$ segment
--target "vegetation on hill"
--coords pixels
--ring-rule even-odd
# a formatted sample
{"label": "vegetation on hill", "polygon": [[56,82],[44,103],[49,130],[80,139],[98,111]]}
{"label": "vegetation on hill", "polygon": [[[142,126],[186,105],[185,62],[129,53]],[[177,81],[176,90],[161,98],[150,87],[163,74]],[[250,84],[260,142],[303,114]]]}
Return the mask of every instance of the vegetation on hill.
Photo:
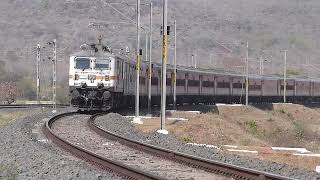
{"label": "vegetation on hill", "polygon": [[[259,56],[266,60],[264,73],[269,74],[281,74],[283,69],[283,50],[288,49],[288,69],[298,69],[301,75],[305,74],[318,77],[319,68],[316,64],[320,45],[318,38],[320,34],[318,21],[320,2],[316,0],[303,1],[299,0],[271,0],[267,1],[245,0],[233,0],[229,1],[213,0],[169,0],[169,24],[173,26],[173,20],[177,19],[178,43],[178,64],[183,65],[191,65],[191,54],[195,54],[199,63],[198,67],[243,71],[243,66],[245,54],[245,42],[249,40],[250,52],[250,72],[259,73]],[[135,25],[104,2],[113,2],[108,0],[79,1],[71,0],[67,1],[59,0],[31,0],[27,3],[23,0],[1,0],[0,5],[0,24],[1,28],[0,37],[0,81],[17,81],[25,77],[34,77],[35,72],[35,48],[38,42],[44,45],[55,37],[58,41],[58,52],[59,64],[58,83],[67,81],[68,57],[72,52],[78,51],[80,45],[87,42],[94,42],[98,34],[102,34],[106,43],[116,49],[128,46],[133,53],[135,46]],[[154,30],[153,61],[160,61],[160,37],[159,33],[161,24],[161,1],[152,0],[154,5]],[[51,76],[51,62],[46,59],[50,55],[50,48],[43,49],[42,62],[43,77],[49,86]],[[120,11],[129,18],[135,20],[135,7],[122,4],[112,4],[112,6]],[[142,5],[142,23],[144,27],[148,25],[149,8]],[[92,28],[91,23],[104,23],[103,29]],[[141,48],[145,45],[145,32],[142,30]],[[173,63],[172,49],[169,49],[169,63]],[[134,4],[135,0],[125,0],[130,4]]]}

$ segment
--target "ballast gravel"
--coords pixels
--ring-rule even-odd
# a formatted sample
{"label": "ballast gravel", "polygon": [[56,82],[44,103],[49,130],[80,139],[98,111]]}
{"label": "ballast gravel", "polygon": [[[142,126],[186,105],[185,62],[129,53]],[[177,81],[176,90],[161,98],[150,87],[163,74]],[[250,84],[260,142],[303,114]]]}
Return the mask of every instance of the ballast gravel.
{"label": "ballast gravel", "polygon": [[200,157],[222,162],[263,171],[288,177],[295,179],[320,179],[320,175],[314,171],[309,171],[292,167],[284,164],[281,164],[269,161],[265,161],[253,158],[242,157],[234,154],[228,154],[211,148],[195,146],[189,145],[180,141],[172,135],[165,135],[154,132],[149,134],[144,134],[135,129],[134,125],[130,122],[131,120],[120,115],[115,113],[110,113],[110,114],[103,116],[97,118],[95,123],[105,129],[128,138],[161,147],[180,152]]}
{"label": "ballast gravel", "polygon": [[[0,179],[51,179],[83,179],[87,180],[102,179],[121,179],[116,175],[95,167],[84,161],[73,156],[46,139],[42,132],[42,125],[53,115],[50,112],[40,113],[41,111],[25,118],[16,120],[4,127],[0,127]],[[60,109],[59,113],[69,111],[72,109]],[[34,111],[34,109],[30,109],[30,113]]]}
{"label": "ballast gravel", "polygon": [[[121,144],[118,142],[103,137],[91,130],[87,123],[90,116],[86,115],[74,115],[76,116],[65,117],[60,119],[53,124],[52,129],[56,134],[65,140],[75,145],[88,150],[96,154],[106,158],[139,170],[141,170],[165,179],[177,179],[184,180],[189,179],[198,180],[211,179],[222,180],[231,179],[231,178],[207,172],[203,170],[185,165],[165,159],[152,155],[140,151]],[[79,128],[82,131],[79,133]]]}

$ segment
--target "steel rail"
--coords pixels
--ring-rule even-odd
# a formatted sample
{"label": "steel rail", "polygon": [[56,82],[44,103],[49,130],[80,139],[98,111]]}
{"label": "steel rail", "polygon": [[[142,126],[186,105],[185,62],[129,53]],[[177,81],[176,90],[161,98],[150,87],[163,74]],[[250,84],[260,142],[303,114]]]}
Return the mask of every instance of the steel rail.
{"label": "steel rail", "polygon": [[[0,109],[11,108],[30,108],[45,107],[51,107],[54,105],[50,104],[6,104],[2,105],[1,103],[0,108]],[[68,107],[71,105],[65,104],[57,104],[57,107]]]}
{"label": "steel rail", "polygon": [[106,158],[96,154],[84,148],[82,148],[67,141],[57,135],[52,129],[52,125],[58,120],[65,117],[75,115],[80,113],[74,112],[69,112],[71,113],[66,113],[55,116],[48,121],[47,121],[43,127],[43,131],[46,136],[55,143],[62,148],[68,151],[74,155],[80,158],[90,162],[95,165],[99,166],[101,168],[110,170],[114,172],[118,173],[123,176],[130,179],[144,180],[163,179],[163,178],[157,176],[141,170],[130,167],[122,163],[112,160]]}
{"label": "steel rail", "polygon": [[198,157],[183,153],[170,150],[137,141],[121,136],[110,131],[104,129],[100,126],[95,123],[95,119],[99,116],[106,114],[102,113],[100,114],[96,114],[90,117],[88,123],[89,127],[97,133],[104,137],[117,141],[125,145],[148,153],[159,156],[172,160],[187,164],[192,166],[199,167],[205,170],[226,176],[233,177],[234,179],[265,180],[288,180],[293,178],[290,178],[265,172],[234,165],[229,164]]}

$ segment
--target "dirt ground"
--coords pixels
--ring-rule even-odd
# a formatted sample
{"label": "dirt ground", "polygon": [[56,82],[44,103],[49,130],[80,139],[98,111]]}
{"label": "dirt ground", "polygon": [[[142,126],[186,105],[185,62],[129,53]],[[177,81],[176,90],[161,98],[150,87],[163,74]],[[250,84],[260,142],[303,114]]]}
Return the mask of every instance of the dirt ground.
{"label": "dirt ground", "polygon": [[[168,118],[176,117],[189,119],[187,121],[171,120],[166,120],[166,128],[170,133],[175,135],[183,141],[201,144],[207,144],[219,146],[224,145],[251,146],[267,147],[271,146],[284,147],[297,147],[306,148],[314,153],[320,153],[320,144],[317,143],[320,137],[320,108],[315,107],[311,108],[305,106],[293,104],[275,104],[270,106],[262,105],[260,107],[230,106],[223,105],[213,106],[203,106],[206,111],[199,114],[182,111],[168,113]],[[320,157],[308,158],[276,154],[263,155],[258,155],[259,158],[271,160],[277,162],[283,162],[294,166],[303,167],[314,170],[316,165],[320,165]],[[159,118],[145,119],[143,125],[137,125],[137,128],[146,133],[154,131],[159,128]],[[240,155],[251,156],[253,155],[242,153]]]}

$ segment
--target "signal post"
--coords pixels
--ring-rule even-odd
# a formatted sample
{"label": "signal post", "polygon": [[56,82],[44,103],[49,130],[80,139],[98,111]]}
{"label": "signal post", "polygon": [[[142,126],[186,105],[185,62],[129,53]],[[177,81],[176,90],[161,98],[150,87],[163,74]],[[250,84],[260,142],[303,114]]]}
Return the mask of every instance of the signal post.
{"label": "signal post", "polygon": [[159,133],[164,134],[168,134],[168,132],[169,131],[165,130],[166,106],[166,68],[167,56],[168,40],[168,36],[167,17],[167,0],[163,0],[163,23],[162,36],[163,40],[162,53],[162,70],[161,95],[161,119],[160,130],[156,131]]}

